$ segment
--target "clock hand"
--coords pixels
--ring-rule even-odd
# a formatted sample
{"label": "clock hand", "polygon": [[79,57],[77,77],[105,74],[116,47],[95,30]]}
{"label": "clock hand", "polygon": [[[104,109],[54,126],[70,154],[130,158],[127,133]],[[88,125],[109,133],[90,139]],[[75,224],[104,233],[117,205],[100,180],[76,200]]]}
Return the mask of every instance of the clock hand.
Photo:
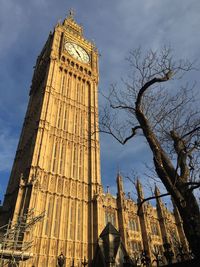
{"label": "clock hand", "polygon": [[78,51],[77,49],[76,51],[78,54],[80,58],[82,58],[79,52]]}
{"label": "clock hand", "polygon": [[74,45],[73,46],[75,50],[79,56],[81,58],[82,58],[79,52]]}

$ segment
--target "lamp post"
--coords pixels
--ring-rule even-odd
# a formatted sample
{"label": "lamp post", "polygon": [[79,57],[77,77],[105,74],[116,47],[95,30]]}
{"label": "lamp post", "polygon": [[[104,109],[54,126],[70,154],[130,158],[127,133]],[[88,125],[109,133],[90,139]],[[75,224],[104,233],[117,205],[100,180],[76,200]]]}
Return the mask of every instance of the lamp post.
{"label": "lamp post", "polygon": [[159,267],[160,267],[160,263],[164,262],[162,260],[162,255],[158,252],[160,251],[156,252],[154,250],[153,254],[155,258],[152,262],[152,263],[156,262],[156,266]]}
{"label": "lamp post", "polygon": [[173,251],[172,251],[170,243],[166,242],[168,243],[164,243],[163,245],[164,249],[164,255],[166,259],[168,264],[172,264],[172,262],[174,255]]}
{"label": "lamp post", "polygon": [[124,259],[123,267],[133,267],[134,266],[132,261],[128,255],[126,255],[125,254]]}
{"label": "lamp post", "polygon": [[148,256],[146,251],[144,251],[146,250],[142,251],[141,258],[141,263],[145,266],[149,267],[150,265],[150,260],[149,256]]}
{"label": "lamp post", "polygon": [[84,261],[82,263],[83,266],[87,266],[88,264],[88,263],[85,258],[84,256]]}
{"label": "lamp post", "polygon": [[64,267],[65,263],[65,257],[62,252],[61,253],[58,257],[57,259],[58,265],[60,267]]}
{"label": "lamp post", "polygon": [[162,255],[162,253],[160,249],[156,246],[155,245],[153,251],[152,249],[152,253],[154,256],[154,261],[153,259],[152,263],[156,262],[156,266],[158,267],[161,266],[160,263],[163,264]]}
{"label": "lamp post", "polygon": [[136,266],[140,266],[141,264],[141,259],[139,251],[137,251],[133,253],[133,257],[132,257],[134,262]]}
{"label": "lamp post", "polygon": [[73,259],[71,267],[75,267],[74,263],[74,259]]}
{"label": "lamp post", "polygon": [[108,259],[106,261],[106,267],[110,267],[115,266],[115,258],[111,255],[109,255]]}

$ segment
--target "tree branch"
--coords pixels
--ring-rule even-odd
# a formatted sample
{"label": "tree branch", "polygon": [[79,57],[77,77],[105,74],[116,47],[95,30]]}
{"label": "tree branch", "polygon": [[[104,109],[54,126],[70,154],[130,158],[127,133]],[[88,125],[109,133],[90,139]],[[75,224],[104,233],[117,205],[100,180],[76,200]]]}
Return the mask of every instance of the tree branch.
{"label": "tree branch", "polygon": [[124,139],[125,140],[120,140],[109,128],[109,131],[103,130],[98,131],[104,133],[109,134],[115,138],[119,143],[123,145],[134,136],[136,135],[136,130],[142,128],[139,126],[134,126],[136,127],[132,128],[132,134]]}
{"label": "tree branch", "polygon": [[199,185],[193,186],[189,188],[189,191],[192,191],[200,187],[200,183]]}
{"label": "tree branch", "polygon": [[139,215],[140,210],[143,204],[147,201],[154,199],[158,199],[162,197],[168,196],[171,194],[168,193],[164,193],[166,194],[162,194],[158,196],[153,196],[145,199],[140,202],[138,206],[137,215]]}
{"label": "tree branch", "polygon": [[139,91],[136,102],[136,107],[140,107],[141,102],[142,98],[143,95],[148,88],[152,85],[156,83],[159,83],[167,81],[171,78],[172,74],[172,71],[170,70],[165,74],[166,75],[160,78],[156,78],[156,77],[149,81],[144,84],[144,85]]}
{"label": "tree branch", "polygon": [[111,108],[114,109],[126,109],[135,111],[135,108],[127,106],[122,105],[118,105],[116,106],[112,104],[110,104]]}
{"label": "tree branch", "polygon": [[194,129],[187,133],[182,136],[181,138],[184,138],[194,133],[195,132],[200,130],[200,126],[195,128]]}
{"label": "tree branch", "polygon": [[200,182],[188,182],[183,185],[187,186],[191,186],[188,190],[188,191],[192,191],[200,187]]}

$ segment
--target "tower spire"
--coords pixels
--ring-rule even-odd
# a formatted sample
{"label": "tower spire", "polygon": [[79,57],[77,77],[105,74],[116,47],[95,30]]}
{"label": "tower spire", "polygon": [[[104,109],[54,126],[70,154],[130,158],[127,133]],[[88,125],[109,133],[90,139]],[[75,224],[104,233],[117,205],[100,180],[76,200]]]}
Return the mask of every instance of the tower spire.
{"label": "tower spire", "polygon": [[160,191],[156,184],[155,185],[154,193],[157,198],[160,194]]}
{"label": "tower spire", "polygon": [[124,192],[123,184],[123,180],[121,175],[120,174],[119,170],[118,169],[117,178],[117,182],[118,192],[119,194]]}
{"label": "tower spire", "polygon": [[75,12],[74,9],[71,8],[66,16],[66,17],[63,22],[63,24],[66,28],[70,30],[70,32],[72,32],[81,36],[83,36],[83,27],[76,22],[74,16],[75,16]]}
{"label": "tower spire", "polygon": [[75,14],[75,10],[72,8],[70,8],[69,13],[67,17],[70,17],[68,18],[74,19]]}
{"label": "tower spire", "polygon": [[136,188],[138,196],[138,202],[142,201],[144,199],[144,195],[142,185],[138,177],[136,183]]}

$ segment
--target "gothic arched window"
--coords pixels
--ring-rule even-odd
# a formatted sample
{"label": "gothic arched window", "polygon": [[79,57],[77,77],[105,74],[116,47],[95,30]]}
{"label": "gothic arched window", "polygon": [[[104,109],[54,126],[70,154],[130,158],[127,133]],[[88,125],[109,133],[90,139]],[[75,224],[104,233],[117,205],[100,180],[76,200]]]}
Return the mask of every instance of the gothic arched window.
{"label": "gothic arched window", "polygon": [[115,216],[115,212],[114,211],[110,211],[110,209],[108,212],[108,209],[105,213],[105,222],[106,226],[109,221],[114,227],[116,223]]}
{"label": "gothic arched window", "polygon": [[131,248],[133,252],[140,252],[142,250],[141,243],[142,242],[136,241],[131,241]]}
{"label": "gothic arched window", "polygon": [[139,226],[137,217],[133,218],[129,218],[129,229],[133,231],[139,231]]}
{"label": "gothic arched window", "polygon": [[152,222],[151,225],[151,231],[153,235],[159,236],[159,231],[157,222]]}

